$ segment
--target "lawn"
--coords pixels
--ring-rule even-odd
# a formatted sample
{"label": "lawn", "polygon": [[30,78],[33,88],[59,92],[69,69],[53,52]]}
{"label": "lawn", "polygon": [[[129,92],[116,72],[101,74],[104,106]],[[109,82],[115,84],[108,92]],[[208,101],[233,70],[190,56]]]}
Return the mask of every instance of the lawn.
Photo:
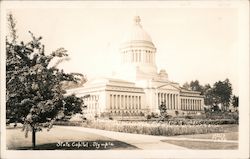
{"label": "lawn", "polygon": [[217,137],[215,136],[220,136],[225,140],[238,140],[238,132],[233,132],[229,133],[230,132],[226,133],[217,133],[203,134],[187,135],[179,135],[174,137],[183,138],[198,139],[212,139]]}
{"label": "lawn", "polygon": [[[179,135],[174,137],[179,138],[183,138],[183,140],[173,140],[175,139],[167,140],[163,140],[161,141],[176,145],[181,146],[192,149],[204,150],[215,149],[220,149],[224,150],[233,149],[238,149],[238,143],[228,142],[223,142],[223,140],[232,140],[237,141],[238,139],[238,125],[222,125],[222,126],[224,133],[212,133],[204,134],[184,135]],[[218,136],[223,138],[221,142],[216,141],[218,142],[208,141],[192,141],[186,139],[207,139],[211,140],[215,139],[219,139]]]}
{"label": "lawn", "polygon": [[238,140],[238,125],[222,125],[223,131],[225,133],[213,133],[203,134],[187,135],[180,135],[174,137],[182,138],[199,139],[212,139],[220,136],[224,138],[226,140]]}
{"label": "lawn", "polygon": [[208,141],[197,141],[181,140],[166,140],[162,141],[165,142],[176,145],[184,147],[191,149],[202,150],[226,150],[230,149],[230,150],[234,149],[238,149],[238,143],[228,143]]}
{"label": "lawn", "polygon": [[[137,149],[137,147],[128,144],[120,141],[115,140],[102,136],[85,132],[75,131],[70,130],[57,127],[53,127],[50,131],[43,130],[42,132],[38,132],[36,136],[37,140],[36,141],[37,145],[36,149],[43,150],[56,150],[54,149],[61,150],[122,150]],[[25,138],[25,134],[21,130],[21,128],[13,128],[11,129],[7,129],[6,133],[7,137],[7,149],[17,150],[32,149],[31,136],[30,132],[28,138]]]}

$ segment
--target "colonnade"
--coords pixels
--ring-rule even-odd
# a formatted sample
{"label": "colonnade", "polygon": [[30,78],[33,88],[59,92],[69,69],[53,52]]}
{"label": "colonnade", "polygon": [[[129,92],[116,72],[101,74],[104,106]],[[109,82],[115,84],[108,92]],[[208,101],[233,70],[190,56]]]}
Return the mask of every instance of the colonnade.
{"label": "colonnade", "polygon": [[136,63],[136,62],[141,63],[154,63],[155,59],[155,55],[153,51],[149,50],[134,49],[132,50],[126,50],[122,51],[122,55],[123,63],[133,62]]}
{"label": "colonnade", "polygon": [[162,104],[162,103],[165,104],[167,109],[170,110],[177,110],[178,108],[178,101],[179,95],[175,93],[158,93],[158,106]]}
{"label": "colonnade", "polygon": [[182,98],[181,101],[181,109],[184,110],[202,110],[202,100],[200,99],[196,99]]}
{"label": "colonnade", "polygon": [[84,100],[84,104],[87,105],[87,112],[92,113],[97,113],[99,105],[99,95],[90,95],[90,97],[89,97]]}
{"label": "colonnade", "polygon": [[141,96],[137,95],[128,95],[114,94],[110,94],[110,109],[113,110],[138,110],[138,112],[141,108]]}

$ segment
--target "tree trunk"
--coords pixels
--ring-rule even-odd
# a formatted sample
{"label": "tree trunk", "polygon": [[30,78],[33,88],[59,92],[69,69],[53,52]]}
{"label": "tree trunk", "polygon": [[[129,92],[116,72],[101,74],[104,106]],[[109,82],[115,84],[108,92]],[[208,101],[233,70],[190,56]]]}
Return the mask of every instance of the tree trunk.
{"label": "tree trunk", "polygon": [[32,145],[33,149],[35,149],[36,143],[36,132],[34,126],[32,129]]}

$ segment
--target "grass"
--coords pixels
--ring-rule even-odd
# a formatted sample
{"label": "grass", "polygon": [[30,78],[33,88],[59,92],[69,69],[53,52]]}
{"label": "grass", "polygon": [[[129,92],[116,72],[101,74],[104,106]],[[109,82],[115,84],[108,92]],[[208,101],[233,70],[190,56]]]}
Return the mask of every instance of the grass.
{"label": "grass", "polygon": [[[132,145],[106,137],[103,136],[90,133],[70,130],[57,127],[55,127],[48,131],[44,130],[43,132],[38,132],[36,136],[36,145],[37,145],[36,149],[43,150],[110,150],[117,149],[115,150],[123,149],[121,150],[132,149],[138,149],[138,148]],[[32,149],[31,136],[31,134],[29,134],[28,138],[25,138],[24,134],[25,133],[21,131],[21,128],[17,128],[13,129],[7,129],[6,135],[7,145],[7,149],[14,150],[27,150]],[[73,145],[73,143],[77,143],[80,142],[88,143],[88,144],[87,148],[86,146],[78,147]],[[65,146],[57,146],[59,142],[67,143],[70,145],[69,147]],[[100,144],[99,148],[95,145]]]}
{"label": "grass", "polygon": [[229,133],[217,133],[203,134],[187,135],[181,135],[175,136],[179,138],[183,138],[198,139],[213,139],[213,137],[219,134],[223,135],[224,137],[225,135],[225,140],[238,140],[238,132],[233,132]]}
{"label": "grass", "polygon": [[178,138],[182,138],[184,139],[182,140],[163,140],[161,141],[176,145],[185,147],[190,149],[205,150],[211,150],[215,149],[217,150],[221,150],[238,149],[238,143],[228,143],[221,141],[223,142],[204,141],[194,141],[186,140],[183,138],[193,139],[208,139],[213,140],[213,137],[219,135],[223,135],[225,140],[232,140],[237,141],[238,139],[238,125],[221,125],[222,129],[223,129],[223,133],[214,133],[202,134],[186,135],[182,135],[174,136]]}
{"label": "grass", "polygon": [[236,143],[229,143],[206,141],[197,141],[181,140],[166,140],[162,141],[165,142],[176,145],[184,147],[191,149],[202,150],[227,150],[238,149],[238,144]]}
{"label": "grass", "polygon": [[221,125],[222,129],[223,129],[223,133],[213,133],[203,134],[187,135],[179,135],[175,137],[182,138],[199,139],[214,139],[212,138],[219,135],[223,135],[221,136],[225,137],[225,140],[238,140],[238,125]]}

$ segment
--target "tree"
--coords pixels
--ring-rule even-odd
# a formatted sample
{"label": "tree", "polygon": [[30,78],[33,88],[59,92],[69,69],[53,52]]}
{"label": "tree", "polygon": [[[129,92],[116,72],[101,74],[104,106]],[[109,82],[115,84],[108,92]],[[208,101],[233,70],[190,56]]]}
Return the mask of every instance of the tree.
{"label": "tree", "polygon": [[167,110],[166,105],[163,101],[159,107],[161,119],[162,120],[165,118],[166,114],[167,111],[165,110]]}
{"label": "tree", "polygon": [[222,104],[222,110],[228,110],[229,105],[231,100],[232,91],[232,87],[230,82],[229,79],[227,79],[223,81],[219,81],[214,84],[213,89],[214,100],[218,103]]}
{"label": "tree", "polygon": [[[23,124],[23,128],[26,138],[30,130],[32,133],[32,142],[33,148],[35,148],[36,132],[40,131],[44,128],[51,129],[54,121],[65,115],[71,115],[77,113],[82,113],[81,107],[84,101],[74,95],[65,95],[66,91],[62,87],[62,81],[72,81],[76,82],[80,79],[76,76],[81,74],[70,74],[66,73],[62,70],[57,68],[58,64],[62,62],[64,58],[68,56],[67,52],[64,48],[60,48],[48,55],[45,54],[44,47],[41,43],[41,37],[36,37],[30,32],[32,40],[27,43],[22,42],[18,43],[17,40],[17,33],[15,27],[16,23],[11,13],[8,16],[8,21],[10,32],[10,36],[6,38],[6,54],[7,58],[6,63],[6,115],[7,123],[15,123],[19,122]],[[54,65],[50,66],[55,60],[59,60]]]}
{"label": "tree", "polygon": [[196,81],[191,81],[190,83],[190,87],[192,91],[197,91],[201,92],[202,95],[203,93],[203,89],[202,85],[200,85],[198,80],[194,80]]}
{"label": "tree", "polygon": [[188,90],[191,90],[190,84],[187,82],[185,82],[182,87]]}
{"label": "tree", "polygon": [[238,108],[239,102],[239,97],[234,95],[233,94],[232,100],[232,104],[234,108]]}
{"label": "tree", "polygon": [[212,89],[210,85],[211,84],[206,84],[203,88],[204,100],[204,104],[207,105],[212,106],[214,104],[213,99],[214,97]]}

